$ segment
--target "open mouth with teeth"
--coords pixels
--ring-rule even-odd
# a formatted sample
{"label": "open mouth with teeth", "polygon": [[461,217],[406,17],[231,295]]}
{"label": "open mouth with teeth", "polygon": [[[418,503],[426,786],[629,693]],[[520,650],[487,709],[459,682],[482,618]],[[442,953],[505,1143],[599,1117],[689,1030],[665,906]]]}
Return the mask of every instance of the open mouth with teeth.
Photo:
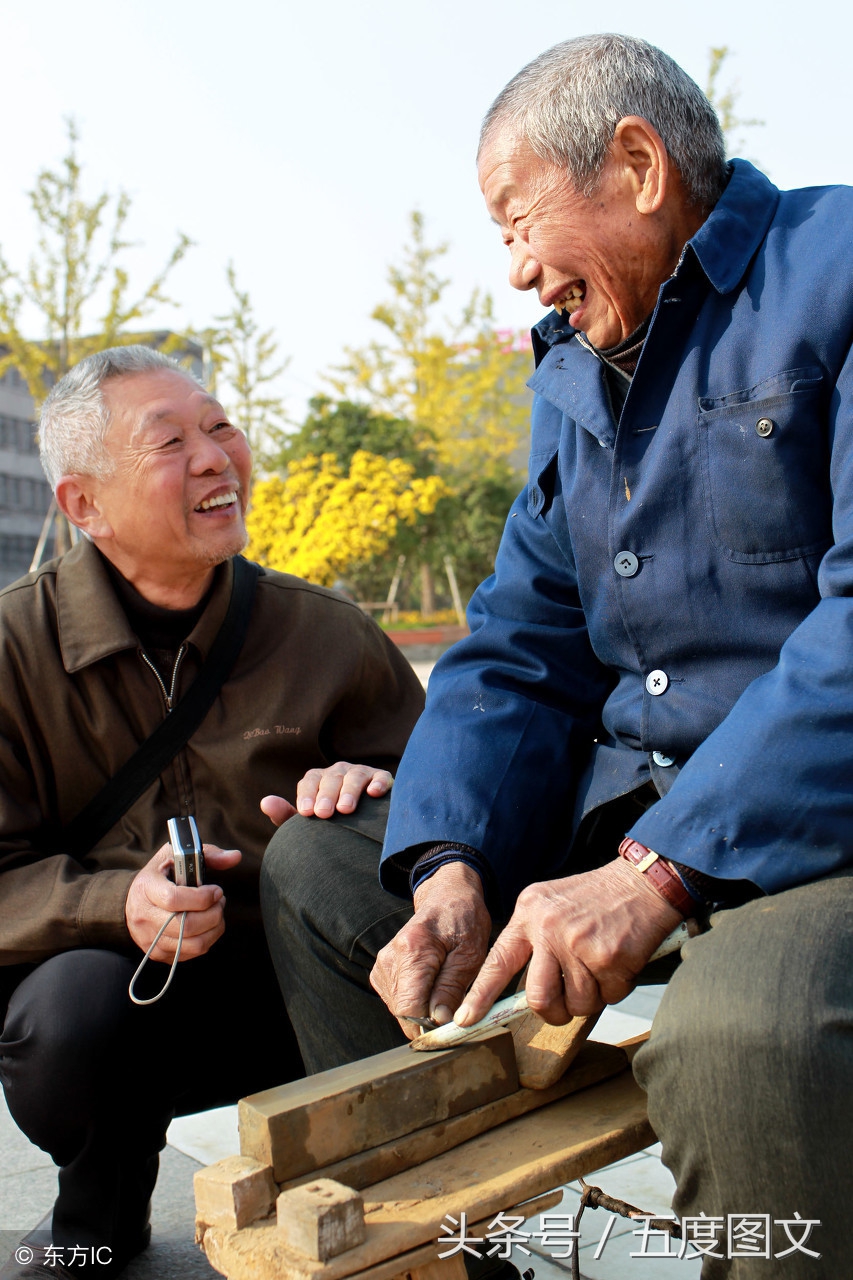
{"label": "open mouth with teeth", "polygon": [[205,499],[195,507],[195,512],[203,512],[220,509],[231,506],[237,502],[237,490],[232,490],[209,499]]}
{"label": "open mouth with teeth", "polygon": [[561,316],[564,310],[570,315],[579,308],[585,297],[585,284],[582,280],[573,284],[564,295],[553,302],[554,308]]}

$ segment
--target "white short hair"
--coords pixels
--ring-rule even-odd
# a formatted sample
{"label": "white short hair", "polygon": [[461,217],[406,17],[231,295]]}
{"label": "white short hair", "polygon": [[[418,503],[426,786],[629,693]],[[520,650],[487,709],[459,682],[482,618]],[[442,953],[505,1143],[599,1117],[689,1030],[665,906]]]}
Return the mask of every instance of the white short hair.
{"label": "white short hair", "polygon": [[655,127],[680,175],[692,203],[707,211],[718,201],[727,181],[724,138],[716,113],[702,90],[672,58],[642,39],[615,34],[595,34],[570,39],[541,54],[520,71],[500,93],[485,116],[480,137],[480,150],[504,129],[525,141],[537,156],[565,169],[576,190],[589,197],[596,191],[618,121],[629,115],[641,116]]}
{"label": "white short hair", "polygon": [[86,357],[65,374],[48,395],[41,410],[39,424],[39,447],[42,466],[53,490],[63,474],[76,473],[104,479],[113,472],[113,464],[105,444],[111,417],[101,390],[104,383],[115,378],[166,369],[181,374],[196,383],[195,376],[175,360],[148,346],[128,345],[108,349]]}

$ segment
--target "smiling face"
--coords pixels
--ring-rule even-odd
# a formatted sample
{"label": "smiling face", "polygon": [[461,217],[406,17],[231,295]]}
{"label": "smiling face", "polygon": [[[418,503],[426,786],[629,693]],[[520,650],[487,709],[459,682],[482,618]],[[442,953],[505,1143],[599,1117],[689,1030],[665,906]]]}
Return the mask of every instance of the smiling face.
{"label": "smiling face", "polygon": [[535,288],[543,305],[569,311],[571,326],[586,333],[593,345],[607,350],[629,336],[653,310],[660,285],[674,269],[682,246],[702,220],[689,214],[677,174],[667,170],[665,150],[648,123],[631,116],[619,125],[596,192],[588,198],[578,192],[562,168],[538,157],[523,140],[499,134],[482,147],[478,168],[480,184],[489,211],[511,253],[510,283],[521,291]]}
{"label": "smiling face", "polygon": [[[187,607],[201,598],[212,579],[213,567],[243,550],[247,539],[244,519],[249,493],[252,457],[243,433],[230,422],[221,405],[189,377],[166,369],[118,377],[105,383],[101,391],[112,419],[105,444],[115,469],[106,479],[68,478],[73,491],[85,494],[86,519],[74,521],[87,529],[100,549],[144,597],[167,607]],[[59,483],[56,496],[69,490]]]}

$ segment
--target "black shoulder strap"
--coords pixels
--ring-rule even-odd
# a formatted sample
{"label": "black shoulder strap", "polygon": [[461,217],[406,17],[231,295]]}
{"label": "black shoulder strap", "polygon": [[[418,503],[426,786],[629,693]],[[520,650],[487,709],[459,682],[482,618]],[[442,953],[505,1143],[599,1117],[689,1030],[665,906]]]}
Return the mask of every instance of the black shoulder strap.
{"label": "black shoulder strap", "polygon": [[246,636],[259,571],[257,566],[241,557],[235,557],[231,598],[225,617],[204,664],[184,697],[101,790],[67,826],[61,836],[61,851],[79,859],[92,849],[161,773],[201,724],[238,657]]}

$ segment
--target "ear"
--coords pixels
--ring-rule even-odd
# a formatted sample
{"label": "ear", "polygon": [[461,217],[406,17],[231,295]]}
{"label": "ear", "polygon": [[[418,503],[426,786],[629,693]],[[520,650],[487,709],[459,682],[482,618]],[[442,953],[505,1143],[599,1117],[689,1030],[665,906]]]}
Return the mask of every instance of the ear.
{"label": "ear", "polygon": [[639,213],[648,215],[658,212],[664,203],[672,172],[669,157],[664,144],[656,129],[644,118],[637,116],[626,116],[617,124],[612,145],[612,154],[623,170],[631,184]]}
{"label": "ear", "polygon": [[98,481],[93,477],[73,473],[60,477],[55,489],[55,495],[57,506],[70,522],[94,540],[114,537],[113,529],[101,510],[98,498],[100,486]]}

